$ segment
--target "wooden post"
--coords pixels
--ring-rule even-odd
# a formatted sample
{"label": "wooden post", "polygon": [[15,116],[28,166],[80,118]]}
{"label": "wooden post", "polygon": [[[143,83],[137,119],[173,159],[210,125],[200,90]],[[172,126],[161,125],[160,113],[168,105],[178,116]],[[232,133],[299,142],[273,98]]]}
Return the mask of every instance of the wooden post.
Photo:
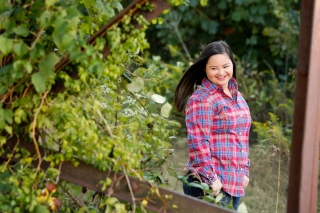
{"label": "wooden post", "polygon": [[287,213],[316,213],[317,209],[318,172],[320,133],[320,0],[302,0],[301,7],[301,21],[297,70],[297,79],[295,93],[295,102],[293,130],[291,153],[289,187],[287,209]]}

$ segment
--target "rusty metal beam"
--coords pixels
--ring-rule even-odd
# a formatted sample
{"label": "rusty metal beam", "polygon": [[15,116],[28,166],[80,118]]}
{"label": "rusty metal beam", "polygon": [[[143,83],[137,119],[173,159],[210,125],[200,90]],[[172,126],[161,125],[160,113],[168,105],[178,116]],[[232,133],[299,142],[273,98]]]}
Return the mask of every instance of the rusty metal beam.
{"label": "rusty metal beam", "polygon": [[320,1],[314,0],[303,0],[301,10],[301,21],[297,70],[297,79],[295,93],[295,99],[293,131],[291,151],[290,172],[289,186],[287,208],[287,213],[316,213],[317,209],[318,172],[319,149],[320,137],[320,12]]}
{"label": "rusty metal beam", "polygon": [[[199,199],[194,198],[162,187],[158,187],[147,182],[132,177],[128,177],[130,184],[130,186],[133,192],[136,204],[140,205],[143,199],[147,198],[148,202],[147,208],[156,212],[167,213],[186,213],[190,212],[195,213],[231,213],[232,211],[204,201]],[[133,200],[130,192],[128,183],[124,174],[115,172],[109,170],[102,172],[90,165],[88,165],[82,162],[76,167],[70,162],[63,162],[60,172],[59,178],[104,194],[112,196],[126,202],[133,203]],[[33,143],[20,141],[19,147],[28,150],[32,156],[37,155]],[[11,153],[17,142],[13,137],[7,141],[7,153]],[[103,191],[101,188],[100,181],[104,181],[108,177],[113,181],[110,187]],[[45,170],[48,168],[49,164],[45,161],[41,164],[41,168]],[[159,194],[155,193],[151,193],[151,189],[155,189],[158,188]],[[39,147],[42,155],[44,154],[44,148]],[[37,166],[38,162],[36,160],[33,165]],[[18,159],[12,159],[12,161],[18,161]],[[2,158],[6,158],[6,156],[1,156]],[[53,153],[56,151],[49,151]]]}

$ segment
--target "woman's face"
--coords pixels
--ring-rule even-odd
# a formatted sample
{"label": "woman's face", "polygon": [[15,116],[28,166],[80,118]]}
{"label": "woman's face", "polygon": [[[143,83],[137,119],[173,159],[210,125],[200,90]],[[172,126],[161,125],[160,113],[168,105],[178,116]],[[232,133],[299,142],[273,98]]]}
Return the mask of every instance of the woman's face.
{"label": "woman's face", "polygon": [[233,72],[233,65],[231,60],[227,54],[215,54],[217,55],[213,55],[208,59],[205,70],[207,77],[211,82],[215,84],[223,87],[224,89],[228,87],[228,83],[231,78],[232,78]]}

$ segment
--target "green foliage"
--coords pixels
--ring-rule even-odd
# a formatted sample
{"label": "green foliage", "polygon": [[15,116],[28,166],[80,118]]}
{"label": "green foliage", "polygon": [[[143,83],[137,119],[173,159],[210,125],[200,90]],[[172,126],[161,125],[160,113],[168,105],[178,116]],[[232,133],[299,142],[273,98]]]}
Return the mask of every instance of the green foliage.
{"label": "green foliage", "polygon": [[[94,192],[86,192],[83,204],[78,205],[74,198],[79,194],[78,187],[59,181],[59,165],[65,161],[72,161],[76,167],[80,159],[103,171],[110,169],[144,177],[160,184],[161,175],[154,172],[163,166],[166,161],[171,138],[176,134],[175,128],[180,124],[170,119],[171,106],[165,96],[169,93],[165,80],[170,74],[167,67],[159,61],[159,57],[150,57],[144,54],[145,49],[150,48],[144,34],[149,23],[141,16],[126,16],[118,23],[109,28],[104,38],[98,38],[93,45],[86,43],[86,39],[111,19],[123,8],[120,1],[74,1],[53,0],[47,1],[1,1],[0,6],[1,19],[0,30],[0,58],[2,62],[0,68],[0,120],[1,142],[0,155],[6,154],[6,162],[1,166],[0,199],[1,212],[46,212],[59,205],[51,203],[60,200],[63,204],[59,211],[64,212],[98,212],[104,210],[109,211],[126,212],[126,205],[115,198],[103,197],[96,203],[89,201]],[[10,138],[32,143],[37,151],[39,145],[45,148],[46,154],[32,156],[18,144],[9,153],[5,145]],[[67,56],[70,56],[70,66],[58,71],[55,66]],[[58,188],[57,192],[43,195],[43,190],[47,189],[47,182],[53,182]],[[111,52],[105,60],[101,52],[107,43]],[[46,172],[41,170],[39,165],[45,161],[51,165]],[[65,85],[66,91],[56,94],[57,85]],[[139,9],[152,10],[151,4]],[[149,166],[142,161],[146,156],[149,160]],[[104,188],[109,184],[107,180],[101,183]],[[137,23],[142,27],[137,29],[133,23]],[[38,163],[38,167],[34,168],[32,162]],[[177,5],[181,1],[171,1]]]}
{"label": "green foliage", "polygon": [[253,122],[254,129],[253,131],[257,133],[257,139],[259,142],[259,146],[264,146],[263,150],[266,150],[266,148],[274,148],[275,146],[279,147],[284,154],[288,154],[290,147],[291,135],[285,135],[283,131],[282,125],[276,115],[272,113],[268,113],[270,117],[269,122],[263,123],[265,122]]}
{"label": "green foliage", "polygon": [[[152,44],[151,53],[159,55],[167,62],[174,63],[178,60],[187,63],[197,54],[202,50],[205,45],[213,41],[220,40],[224,40],[229,43],[233,51],[239,56],[241,61],[247,60],[251,64],[256,64],[259,70],[269,69],[269,64],[274,69],[277,77],[285,77],[289,70],[296,66],[297,47],[299,32],[299,14],[300,4],[295,0],[284,1],[276,0],[251,0],[223,1],[215,0],[208,2],[205,7],[202,0],[190,0],[190,4],[171,8],[169,14],[165,16],[163,24],[151,26],[148,30],[147,37]],[[184,52],[176,56],[175,52]],[[246,71],[252,71],[248,67]]]}
{"label": "green foliage", "polygon": [[[196,183],[198,182],[193,182],[189,183],[187,180],[187,176],[178,176],[177,178],[185,185],[202,189],[204,193],[203,200],[210,203],[214,203],[218,205],[222,206],[221,201],[224,195],[221,192],[219,195],[215,196],[212,195],[213,191],[208,184],[207,184],[203,182]],[[248,212],[245,204],[243,203],[241,203],[237,212],[242,213],[246,213]],[[233,210],[232,203],[229,203],[231,204],[224,207]]]}
{"label": "green foliage", "polygon": [[[280,120],[282,124],[281,124],[285,132],[285,134],[289,136],[291,134],[293,110],[293,98],[295,86],[295,69],[290,70],[290,73],[288,73],[287,78],[291,80],[283,82],[277,78],[272,68],[269,70],[258,71],[256,66],[249,64],[244,61],[237,64],[237,80],[239,85],[239,89],[246,100],[249,106],[251,115],[253,121],[264,122],[269,119],[269,112],[274,113]],[[253,70],[251,73],[245,72],[245,71],[248,66]]]}

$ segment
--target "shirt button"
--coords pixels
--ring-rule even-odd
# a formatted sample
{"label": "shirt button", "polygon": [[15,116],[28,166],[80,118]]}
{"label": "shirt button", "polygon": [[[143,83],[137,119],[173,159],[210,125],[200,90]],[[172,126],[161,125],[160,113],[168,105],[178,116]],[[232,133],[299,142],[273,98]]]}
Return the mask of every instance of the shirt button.
{"label": "shirt button", "polygon": [[243,149],[241,152],[244,153]]}
{"label": "shirt button", "polygon": [[244,168],[241,168],[241,172],[243,169]]}
{"label": "shirt button", "polygon": [[241,131],[239,134],[241,135]]}

